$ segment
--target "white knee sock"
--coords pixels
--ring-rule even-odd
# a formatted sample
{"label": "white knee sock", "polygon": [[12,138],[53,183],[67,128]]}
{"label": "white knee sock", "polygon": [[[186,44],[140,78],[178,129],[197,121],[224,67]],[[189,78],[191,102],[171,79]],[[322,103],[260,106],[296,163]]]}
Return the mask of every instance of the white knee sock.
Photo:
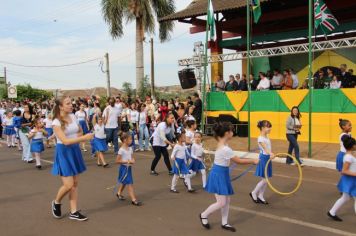
{"label": "white knee sock", "polygon": [[265,179],[261,179],[263,180],[259,181],[254,190],[252,191],[252,195],[254,198],[256,200],[265,183]]}
{"label": "white knee sock", "polygon": [[225,197],[227,198],[226,201],[225,205],[221,210],[222,221],[222,225],[224,225],[228,224],[229,209],[230,201],[230,197]]}
{"label": "white knee sock", "polygon": [[40,154],[39,153],[35,153],[36,166],[40,166],[41,164]]}
{"label": "white knee sock", "polygon": [[204,189],[206,185],[206,170],[201,170],[202,179],[203,187]]}
{"label": "white knee sock", "polygon": [[337,200],[331,210],[329,211],[332,216],[335,216],[337,212],[342,206],[344,204],[349,200],[350,200],[350,196],[348,195],[349,194],[343,193],[341,197]]}
{"label": "white knee sock", "polygon": [[262,186],[260,191],[258,195],[258,199],[259,198],[263,201],[265,201],[264,196],[264,194],[266,190],[267,186],[267,183],[264,179],[263,182],[264,180],[264,185]]}
{"label": "white knee sock", "polygon": [[177,181],[179,178],[179,176],[177,175],[173,175],[171,186],[171,190],[175,190],[176,188]]}
{"label": "white knee sock", "polygon": [[354,197],[354,205],[355,215],[356,213],[356,197]]}
{"label": "white knee sock", "polygon": [[192,189],[191,184],[191,176],[190,175],[186,175],[184,178],[184,180],[187,185],[189,190],[191,190]]}
{"label": "white knee sock", "polygon": [[[217,195],[215,195],[217,201],[209,206],[203,213],[201,213],[202,218],[208,218],[210,214],[218,210],[223,208],[225,205],[227,200],[227,196]],[[208,220],[203,220],[204,225],[205,224],[208,223]]]}
{"label": "white knee sock", "polygon": [[17,136],[13,135],[12,134],[11,139],[12,144],[10,145],[15,146],[17,145],[15,145],[16,141],[16,137]]}
{"label": "white knee sock", "polygon": [[10,146],[11,146],[11,136],[9,135],[7,135],[7,145]]}

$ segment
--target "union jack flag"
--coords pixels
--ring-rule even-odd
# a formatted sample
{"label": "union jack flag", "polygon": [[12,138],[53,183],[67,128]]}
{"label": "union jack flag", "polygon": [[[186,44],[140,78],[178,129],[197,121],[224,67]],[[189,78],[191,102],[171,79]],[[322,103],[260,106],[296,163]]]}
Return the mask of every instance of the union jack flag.
{"label": "union jack flag", "polygon": [[332,33],[339,24],[338,20],[336,19],[326,5],[323,0],[314,0],[314,9],[315,27],[317,30],[320,26],[325,35]]}

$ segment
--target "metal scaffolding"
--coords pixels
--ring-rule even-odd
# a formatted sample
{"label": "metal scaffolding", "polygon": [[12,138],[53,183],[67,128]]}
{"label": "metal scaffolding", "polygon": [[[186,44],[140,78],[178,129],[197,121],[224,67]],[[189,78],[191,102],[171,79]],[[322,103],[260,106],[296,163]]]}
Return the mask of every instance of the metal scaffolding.
{"label": "metal scaffolding", "polygon": [[[282,46],[252,50],[250,52],[250,58],[268,57],[289,55],[293,54],[297,54],[308,53],[308,43],[294,45]],[[315,52],[327,50],[336,49],[349,48],[356,47],[356,37],[352,37],[348,38],[338,39],[328,41],[314,42],[312,46],[312,51]],[[246,59],[248,55],[247,50],[242,52],[233,53],[214,55],[208,56],[208,63],[224,62],[231,61]],[[179,66],[190,66],[201,67],[204,63],[204,54],[199,56],[193,56],[192,58],[182,59],[178,61]]]}

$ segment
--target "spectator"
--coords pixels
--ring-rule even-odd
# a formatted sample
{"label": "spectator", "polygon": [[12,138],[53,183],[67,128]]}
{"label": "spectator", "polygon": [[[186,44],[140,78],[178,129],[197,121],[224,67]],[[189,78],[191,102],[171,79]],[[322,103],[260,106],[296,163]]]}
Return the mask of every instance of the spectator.
{"label": "spectator", "polygon": [[278,90],[282,88],[281,84],[283,80],[283,76],[282,75],[278,69],[275,69],[274,72],[274,74],[271,81],[272,87],[274,90]]}
{"label": "spectator", "polygon": [[160,105],[158,110],[161,116],[161,119],[164,120],[165,120],[165,118],[168,112],[168,109],[167,102],[163,100],[162,103],[161,107]]}
{"label": "spectator", "polygon": [[327,76],[325,78],[324,84],[324,88],[330,88],[330,84],[332,80],[333,82],[334,76],[334,74],[331,68],[327,68]]}
{"label": "spectator", "polygon": [[351,76],[351,84],[350,88],[356,88],[356,75],[355,77],[353,69],[349,69],[348,73],[349,72]]}
{"label": "spectator", "polygon": [[191,97],[189,95],[187,98],[187,106],[189,106],[193,105],[193,102]]}
{"label": "spectator", "polygon": [[115,99],[110,97],[108,101],[109,105],[104,109],[103,113],[105,128],[106,139],[107,143],[112,142],[114,146],[114,151],[116,155],[119,149],[118,139],[119,125],[118,121],[120,116],[121,116],[121,112],[118,107],[115,106]]}
{"label": "spectator", "polygon": [[325,85],[326,77],[323,70],[319,70],[318,75],[318,77],[314,79],[314,88],[317,89],[323,89]]}
{"label": "spectator", "polygon": [[225,91],[225,83],[223,79],[223,78],[219,75],[216,76],[217,80],[216,80],[217,82],[215,84],[216,91]]}
{"label": "spectator", "polygon": [[282,89],[285,90],[291,90],[293,87],[293,81],[292,76],[289,70],[285,70],[283,74],[284,76],[282,83]]}
{"label": "spectator", "polygon": [[308,85],[309,81],[307,78],[302,84],[302,86],[298,89],[309,89],[309,83]]}
{"label": "spectator", "polygon": [[233,75],[231,75],[229,76],[229,80],[226,84],[225,87],[225,91],[234,91],[238,90],[238,83],[235,79]]}
{"label": "spectator", "polygon": [[334,75],[333,78],[333,79],[330,83],[330,89],[339,89],[341,86],[340,76],[338,76]]}
{"label": "spectator", "polygon": [[194,93],[193,96],[194,106],[193,104],[194,108],[194,109],[192,114],[194,117],[198,125],[200,125],[201,121],[202,111],[202,101],[199,97],[198,93]]}
{"label": "spectator", "polygon": [[238,86],[238,90],[244,91],[248,91],[248,86],[246,76],[247,75],[243,74]]}
{"label": "spectator", "polygon": [[260,71],[259,75],[261,79],[257,87],[257,90],[269,90],[270,88],[270,80],[267,78],[265,73],[261,72]]}
{"label": "spectator", "polygon": [[148,120],[147,125],[150,126],[152,122],[152,118],[155,114],[156,109],[154,103],[153,105],[152,100],[150,96],[146,96],[146,104],[145,102],[146,106],[147,118]]}
{"label": "spectator", "polygon": [[292,75],[293,84],[292,88],[295,89],[297,89],[299,85],[299,81],[298,77],[292,68],[291,70],[290,68],[291,77]]}
{"label": "spectator", "polygon": [[238,85],[239,85],[239,84],[241,81],[241,77],[239,73],[238,72],[235,76],[235,79]]}
{"label": "spectator", "polygon": [[347,72],[347,65],[345,64],[341,64],[340,67],[341,75],[340,79],[341,77],[341,87],[344,88],[350,88],[351,86],[351,76],[349,72]]}
{"label": "spectator", "polygon": [[251,74],[250,77],[250,82],[251,90],[254,91],[256,90],[258,85],[260,81],[260,80],[259,78],[255,79],[253,74]]}

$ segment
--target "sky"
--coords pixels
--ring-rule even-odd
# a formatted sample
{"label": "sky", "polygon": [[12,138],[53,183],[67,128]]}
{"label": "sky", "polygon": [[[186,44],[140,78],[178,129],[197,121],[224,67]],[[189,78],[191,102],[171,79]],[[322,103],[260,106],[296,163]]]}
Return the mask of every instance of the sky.
{"label": "sky", "polygon": [[[0,12],[0,76],[4,75],[1,69],[6,66],[7,70],[7,77],[11,84],[23,84],[28,83],[35,87],[45,89],[79,89],[106,86],[106,75],[101,71],[100,63],[104,58],[105,53],[108,52],[110,57],[111,87],[121,88],[124,82],[131,82],[135,87],[135,25],[132,23],[125,26],[123,38],[114,41],[111,37],[102,16],[100,0],[58,0],[54,1],[42,0],[13,0],[11,1],[2,1]],[[194,42],[205,40],[205,33],[189,35],[189,25],[176,22],[172,38],[169,42],[161,44],[157,36],[153,35],[155,43],[155,80],[157,86],[172,85],[179,84],[177,72],[181,69],[178,65],[178,59],[192,57]],[[86,64],[60,68],[29,68],[11,65],[6,62],[25,65],[59,65],[75,63],[95,58],[100,59]],[[224,77],[242,71],[240,62],[225,62]],[[148,40],[144,45],[145,74],[150,75],[150,47]],[[181,10],[188,6],[191,0],[176,0],[177,11]],[[146,35],[147,40],[152,35]]]}

